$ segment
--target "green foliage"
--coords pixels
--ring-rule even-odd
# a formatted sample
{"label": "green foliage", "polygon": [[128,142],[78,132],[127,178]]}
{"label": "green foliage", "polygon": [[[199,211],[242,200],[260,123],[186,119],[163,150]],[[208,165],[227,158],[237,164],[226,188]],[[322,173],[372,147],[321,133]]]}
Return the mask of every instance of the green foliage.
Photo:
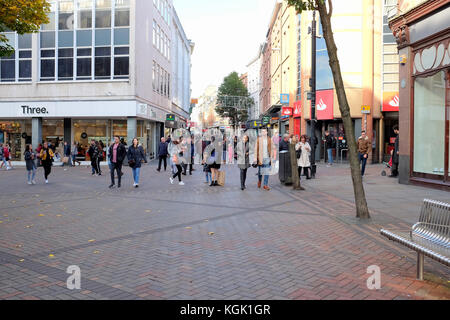
{"label": "green foliage", "polygon": [[297,12],[300,13],[303,11],[311,10],[315,10],[317,7],[317,2],[323,2],[323,0],[309,0],[305,1],[301,0],[289,0],[287,1],[289,6],[294,6]]}
{"label": "green foliage", "polygon": [[248,90],[240,78],[237,72],[232,72],[225,78],[222,84],[219,88],[218,93],[217,104],[215,110],[220,117],[229,117],[234,122],[245,122],[248,118],[248,109],[254,105],[254,101],[250,96]]}
{"label": "green foliage", "polygon": [[[0,32],[12,32],[16,31],[19,34],[38,32],[41,25],[49,22],[47,15],[50,11],[50,4],[45,0],[0,0]],[[8,43],[8,39],[2,34],[0,34],[0,56],[9,56],[14,53],[13,47]]]}

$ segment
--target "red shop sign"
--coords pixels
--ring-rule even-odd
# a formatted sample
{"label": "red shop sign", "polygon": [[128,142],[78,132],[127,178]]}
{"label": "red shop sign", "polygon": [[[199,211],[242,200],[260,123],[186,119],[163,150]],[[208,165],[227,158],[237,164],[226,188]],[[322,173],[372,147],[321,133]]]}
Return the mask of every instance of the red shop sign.
{"label": "red shop sign", "polygon": [[292,116],[293,114],[293,109],[289,107],[283,107],[282,110],[282,116]]}
{"label": "red shop sign", "polygon": [[295,102],[294,103],[294,117],[301,117],[301,101],[297,101]]}
{"label": "red shop sign", "polygon": [[334,95],[334,90],[330,89],[332,90],[325,90],[317,91],[316,96],[316,116],[317,120],[330,120],[334,119],[333,113]]}

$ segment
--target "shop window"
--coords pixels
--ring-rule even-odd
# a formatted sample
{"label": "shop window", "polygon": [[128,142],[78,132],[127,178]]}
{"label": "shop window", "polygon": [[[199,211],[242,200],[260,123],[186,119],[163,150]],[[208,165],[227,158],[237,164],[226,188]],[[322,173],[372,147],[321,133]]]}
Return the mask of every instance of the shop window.
{"label": "shop window", "polygon": [[416,78],[414,85],[414,172],[443,176],[444,172],[445,148],[445,83],[444,72],[440,72],[434,75],[424,78]]}
{"label": "shop window", "polygon": [[110,79],[111,75],[111,48],[109,47],[98,47],[96,48],[95,49],[95,79]]}

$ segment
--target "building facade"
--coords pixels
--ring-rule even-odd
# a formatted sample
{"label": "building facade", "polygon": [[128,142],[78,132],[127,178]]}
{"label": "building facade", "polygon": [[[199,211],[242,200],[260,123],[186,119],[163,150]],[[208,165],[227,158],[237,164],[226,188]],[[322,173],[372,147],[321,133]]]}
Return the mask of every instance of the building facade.
{"label": "building facade", "polygon": [[262,46],[260,46],[257,56],[247,65],[248,83],[248,90],[251,98],[253,99],[254,103],[253,107],[249,111],[249,119],[259,119],[260,115],[260,99],[261,81],[260,76],[263,56],[262,51]]}
{"label": "building facade", "polygon": [[187,117],[187,111],[172,106],[172,80],[171,45],[173,6],[170,0],[139,1],[129,0],[53,0],[49,24],[43,25],[39,33],[20,36],[15,33],[5,33],[16,50],[12,56],[1,60],[0,109],[0,142],[8,142],[11,146],[13,159],[22,160],[25,144],[31,143],[35,149],[44,140],[58,144],[63,141],[80,143],[80,155],[84,156],[85,148],[91,139],[99,140],[107,145],[116,134],[129,143],[137,136],[149,155],[155,156],[158,141],[163,132],[167,113],[175,114],[181,126]]}
{"label": "building facade", "polygon": [[397,41],[400,59],[399,82],[400,151],[399,160],[400,183],[406,184],[411,183],[436,187],[446,190],[450,190],[450,140],[449,136],[450,128],[450,19],[450,2],[445,0],[413,1],[399,1],[398,14],[389,21],[389,25]]}

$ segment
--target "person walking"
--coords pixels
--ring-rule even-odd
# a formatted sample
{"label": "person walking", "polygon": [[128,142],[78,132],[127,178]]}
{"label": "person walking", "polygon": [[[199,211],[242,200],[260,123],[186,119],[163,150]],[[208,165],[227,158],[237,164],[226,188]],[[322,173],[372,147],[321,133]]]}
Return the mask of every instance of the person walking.
{"label": "person walking", "polygon": [[132,169],[133,176],[134,182],[133,187],[138,188],[139,186],[139,182],[141,167],[141,165],[143,161],[147,164],[147,159],[143,148],[139,143],[138,139],[134,138],[132,142],[132,144],[128,149],[127,156],[129,165]]}
{"label": "person walking", "polygon": [[14,168],[13,167],[11,163],[11,157],[9,144],[5,144],[3,147],[3,161],[1,165],[0,166],[1,169],[5,163],[6,170],[10,170]]}
{"label": "person walking", "polygon": [[122,144],[119,136],[114,136],[114,142],[109,148],[109,157],[111,164],[111,184],[109,188],[115,188],[115,180],[114,176],[116,170],[117,174],[118,184],[118,188],[122,187],[121,186],[122,168],[123,162],[126,156],[126,150],[124,145]]}
{"label": "person walking", "polygon": [[359,154],[359,158],[360,164],[362,161],[362,164],[361,175],[364,176],[367,161],[371,146],[371,142],[369,138],[367,137],[366,132],[364,129],[361,133],[361,135],[358,139],[357,144]]}
{"label": "person walking", "polygon": [[336,144],[336,139],[332,136],[328,130],[326,130],[325,133],[325,140],[324,138],[325,143],[325,147],[327,151],[328,159],[328,163],[327,167],[329,167],[333,165],[333,149],[335,148]]}
{"label": "person walking", "polygon": [[27,182],[29,185],[36,184],[35,179],[36,170],[35,155],[30,144],[29,144],[27,145],[26,146],[24,156],[26,164],[26,168],[28,173],[27,176],[28,177]]}
{"label": "person walking", "polygon": [[[69,145],[66,140],[64,143],[64,147],[63,154],[64,154],[63,161],[63,167],[67,165],[68,166],[72,166],[71,149],[70,145]],[[63,169],[66,170],[68,169]]]}
{"label": "person walking", "polygon": [[215,140],[215,136],[211,136],[211,147],[212,147],[209,159],[207,159],[207,162],[211,171],[211,184],[208,186],[218,186],[218,173],[221,167],[220,155],[219,154],[222,150],[221,151],[218,147],[216,150]]}
{"label": "person walking", "polygon": [[[262,180],[264,176],[263,187],[264,190],[269,191],[270,189],[268,185],[269,178],[269,174],[271,166],[271,156],[273,152],[272,147],[272,139],[268,136],[268,132],[266,128],[262,128],[260,134],[257,140],[255,147],[256,164],[258,167],[258,188],[261,188]],[[272,158],[274,158],[273,154]]]}
{"label": "person walking", "polygon": [[1,165],[0,163],[0,168],[2,168],[5,163],[6,165],[7,168],[6,160],[5,162],[4,156],[4,152],[3,145],[4,144],[0,143],[0,159]]}
{"label": "person walking", "polygon": [[203,151],[202,155],[202,159],[203,171],[205,172],[205,176],[206,180],[205,183],[208,184],[212,182],[211,173],[211,169],[207,162],[207,154],[208,153],[204,152],[206,148],[210,143],[210,141],[203,141],[202,146]]}
{"label": "person walking", "polygon": [[399,171],[398,173],[399,161],[399,129],[398,125],[395,125],[393,128],[394,132],[396,135],[394,149],[392,152],[392,164],[391,175],[388,176],[392,178],[398,177]]}
{"label": "person walking", "polygon": [[296,144],[295,149],[297,153],[297,157],[298,171],[299,178],[301,181],[301,177],[302,169],[307,179],[311,179],[310,169],[311,165],[310,161],[311,147],[309,143],[307,141],[307,137],[306,135],[302,135],[299,142],[297,143]]}
{"label": "person walking", "polygon": [[241,190],[247,189],[246,188],[245,182],[246,184],[247,171],[250,166],[249,153],[250,149],[249,144],[249,137],[246,135],[244,135],[241,142],[237,144],[237,155],[238,159],[237,160],[238,166],[240,170],[240,174]]}
{"label": "person walking", "polygon": [[177,170],[169,179],[171,184],[173,184],[176,177],[178,177],[179,183],[179,185],[183,186],[185,185],[183,181],[182,180],[182,173],[183,169],[181,163],[181,161],[179,155],[181,151],[181,143],[177,142],[179,143],[174,143],[175,146],[172,151],[172,163],[176,166],[176,170]]}
{"label": "person walking", "polygon": [[76,142],[74,142],[71,149],[72,161],[72,166],[75,167],[75,163],[76,165],[77,161],[80,166],[81,164],[81,162],[76,159],[76,158],[78,154],[78,147]]}
{"label": "person walking", "polygon": [[98,150],[97,160],[96,162],[97,166],[98,174],[100,177],[102,174],[101,166],[100,164],[102,160],[103,162],[103,151],[104,145],[100,142],[102,141],[96,141],[96,146]]}
{"label": "person walking", "polygon": [[91,140],[91,144],[88,151],[88,154],[90,158],[91,162],[92,175],[99,175],[99,172],[97,164],[98,164],[98,159],[99,151],[95,140]]}
{"label": "person walking", "polygon": [[44,171],[45,183],[47,184],[49,183],[48,178],[51,173],[51,167],[52,167],[55,155],[52,149],[49,147],[47,142],[44,142],[44,144],[40,152],[40,156],[42,167],[43,165]]}
{"label": "person walking", "polygon": [[168,170],[167,169],[167,165],[168,149],[168,144],[165,139],[165,137],[162,137],[158,147],[158,155],[159,161],[157,171],[160,172],[161,168],[162,161],[164,161],[164,171]]}
{"label": "person walking", "polygon": [[189,171],[189,175],[192,175],[192,173],[194,170],[194,159],[195,153],[194,136],[192,133],[190,140],[190,158]]}

